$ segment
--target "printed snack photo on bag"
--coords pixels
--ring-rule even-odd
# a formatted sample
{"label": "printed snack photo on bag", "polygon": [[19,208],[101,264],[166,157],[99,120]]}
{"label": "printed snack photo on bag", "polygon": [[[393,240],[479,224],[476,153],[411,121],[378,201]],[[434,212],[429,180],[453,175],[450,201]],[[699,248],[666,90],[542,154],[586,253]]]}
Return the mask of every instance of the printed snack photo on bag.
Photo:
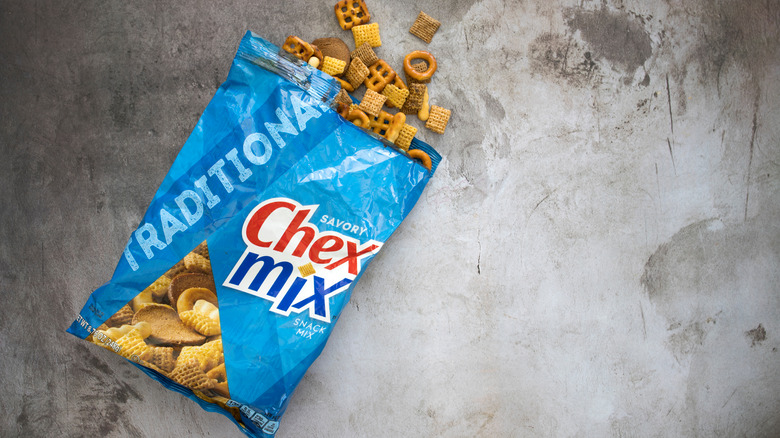
{"label": "printed snack photo on bag", "polygon": [[226,414],[248,437],[274,436],[293,392],[314,360],[319,356],[354,287],[368,265],[417,202],[441,158],[433,148],[414,137],[406,150],[348,121],[337,112],[335,99],[341,87],[337,80],[306,63],[281,54],[279,48],[249,31],[242,39],[226,81],[220,86],[166,175],[136,230],[132,233],[111,279],[92,293],[68,332],[122,356],[166,387],[189,397],[207,410]]}

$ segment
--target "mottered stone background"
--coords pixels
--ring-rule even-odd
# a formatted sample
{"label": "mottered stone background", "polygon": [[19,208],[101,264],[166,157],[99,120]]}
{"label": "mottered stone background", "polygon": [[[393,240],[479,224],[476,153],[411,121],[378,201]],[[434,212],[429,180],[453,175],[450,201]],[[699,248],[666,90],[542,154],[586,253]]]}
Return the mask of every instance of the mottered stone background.
{"label": "mottered stone background", "polygon": [[[442,137],[422,129],[419,136],[436,146],[445,158],[417,206],[364,275],[320,359],[314,364],[294,395],[277,436],[564,436],[736,436],[771,437],[780,435],[780,127],[780,4],[777,0],[605,1],[367,1],[385,43],[376,52],[400,71],[404,53],[425,48],[436,55],[440,66],[430,87],[432,103],[454,110],[450,125]],[[64,333],[91,291],[109,278],[125,244],[186,137],[226,74],[240,38],[248,28],[279,45],[291,33],[306,39],[338,35],[352,45],[351,34],[337,28],[331,1],[64,2],[7,0],[0,3],[0,249],[0,381],[0,436],[76,436],[242,436],[232,423],[163,388],[122,359]],[[429,46],[406,32],[421,8],[443,24]]]}

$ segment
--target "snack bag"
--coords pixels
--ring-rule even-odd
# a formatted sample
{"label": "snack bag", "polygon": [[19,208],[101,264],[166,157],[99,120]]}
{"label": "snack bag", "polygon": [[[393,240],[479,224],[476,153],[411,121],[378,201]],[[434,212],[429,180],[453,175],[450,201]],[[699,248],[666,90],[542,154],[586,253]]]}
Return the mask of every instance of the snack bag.
{"label": "snack bag", "polygon": [[242,40],[228,76],[204,112],[155,195],[138,228],[133,232],[110,281],[92,293],[69,332],[125,357],[160,383],[193,399],[205,409],[226,414],[250,437],[274,436],[294,388],[320,352],[364,269],[416,203],[441,158],[431,147],[415,139],[410,149],[412,156],[427,155],[430,159],[430,170],[385,141],[345,120],[331,108],[340,86],[336,80],[301,61],[279,55],[279,48],[250,32]]}

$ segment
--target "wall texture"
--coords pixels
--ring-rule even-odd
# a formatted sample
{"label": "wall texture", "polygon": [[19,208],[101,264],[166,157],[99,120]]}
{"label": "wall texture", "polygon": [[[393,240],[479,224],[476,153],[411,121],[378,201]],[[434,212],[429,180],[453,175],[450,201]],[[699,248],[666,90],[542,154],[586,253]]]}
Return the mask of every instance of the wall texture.
{"label": "wall texture", "polygon": [[[780,2],[727,0],[653,1],[366,1],[383,34],[380,56],[399,68],[405,52],[428,47],[440,65],[431,87],[432,101],[454,111],[443,137],[421,129],[420,136],[437,147],[445,159],[415,210],[368,269],[324,352],[300,384],[277,436],[558,436],[563,437],[640,436],[774,437],[780,430]],[[0,400],[0,436],[241,436],[230,421],[166,390],[120,358],[64,333],[91,291],[109,278],[123,247],[196,120],[224,78],[241,35],[249,28],[280,45],[290,33],[306,39],[338,35],[352,45],[351,34],[338,29],[330,2],[196,1],[164,4],[156,1],[4,1],[0,3],[0,224],[0,379],[6,388]],[[430,46],[407,33],[420,8],[443,23]]]}

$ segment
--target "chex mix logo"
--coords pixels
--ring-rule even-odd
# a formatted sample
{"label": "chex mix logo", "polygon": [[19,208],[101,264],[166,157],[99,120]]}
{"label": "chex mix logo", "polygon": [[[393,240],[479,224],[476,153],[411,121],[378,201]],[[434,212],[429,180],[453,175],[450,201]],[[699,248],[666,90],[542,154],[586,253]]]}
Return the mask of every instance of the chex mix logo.
{"label": "chex mix logo", "polygon": [[264,201],[251,211],[243,226],[242,237],[248,247],[224,282],[224,286],[273,301],[270,311],[287,316],[292,312],[299,313],[308,310],[310,317],[325,322],[331,322],[329,298],[345,291],[359,273],[362,259],[376,253],[383,243],[371,240],[363,244],[358,240],[333,231],[320,232],[310,221],[319,205],[304,206],[293,200],[284,198],[275,198]]}

